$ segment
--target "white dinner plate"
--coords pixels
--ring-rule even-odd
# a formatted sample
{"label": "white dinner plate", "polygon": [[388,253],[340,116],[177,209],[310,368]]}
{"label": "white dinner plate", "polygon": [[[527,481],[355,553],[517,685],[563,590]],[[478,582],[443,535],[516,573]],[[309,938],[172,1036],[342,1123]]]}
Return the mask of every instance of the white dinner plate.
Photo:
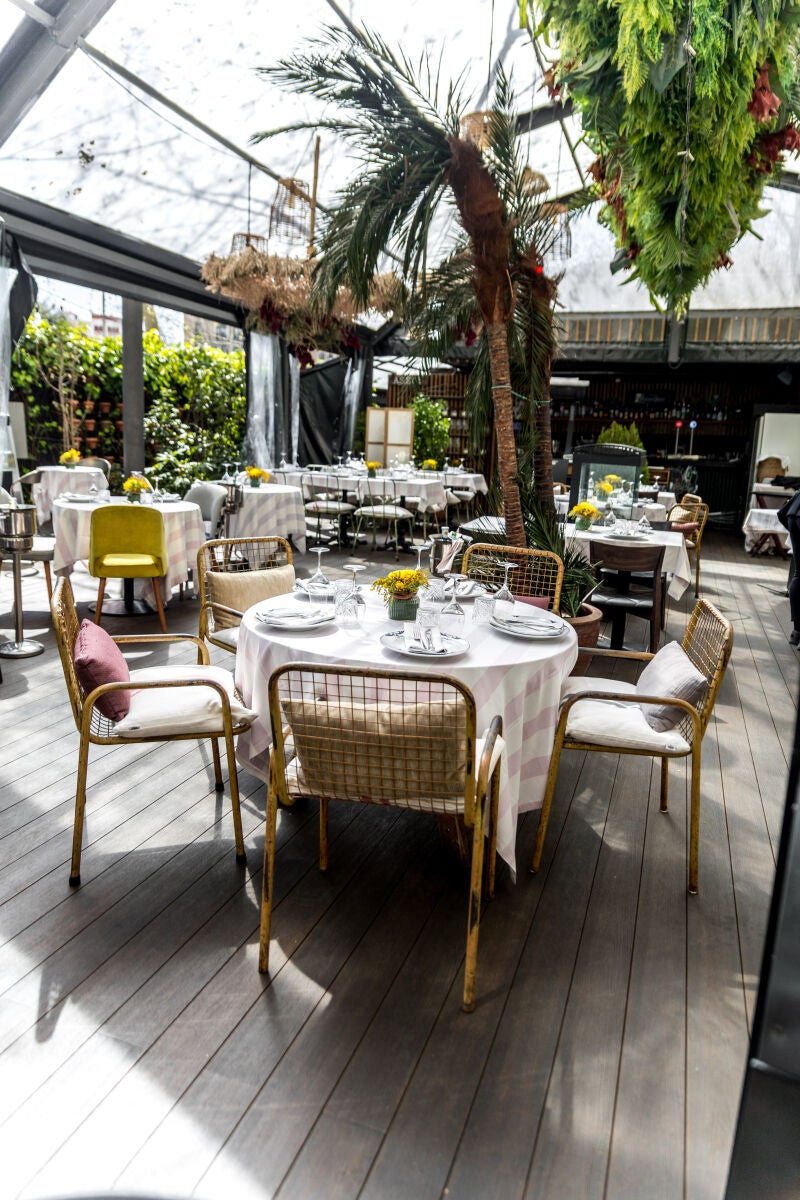
{"label": "white dinner plate", "polygon": [[646,540],[649,536],[647,533],[639,531],[632,533],[615,532],[613,531],[608,531],[603,535],[609,540],[620,541],[624,542],[631,541],[639,541]]}
{"label": "white dinner plate", "polygon": [[441,649],[436,651],[430,651],[406,645],[404,630],[383,634],[380,639],[382,645],[393,652],[409,657],[434,659],[445,658],[452,658],[466,653],[470,647],[469,641],[463,638],[442,632],[440,636],[443,644]]}
{"label": "white dinner plate", "polygon": [[551,616],[546,620],[535,621],[524,617],[516,617],[512,619],[505,619],[492,616],[490,624],[501,632],[517,637],[529,640],[551,639],[563,636],[568,625],[560,618]]}
{"label": "white dinner plate", "polygon": [[176,494],[162,493],[155,502],[158,503],[178,503],[182,498]]}
{"label": "white dinner plate", "polygon": [[60,499],[70,503],[76,502],[81,503],[92,503],[98,501],[98,496],[95,496],[86,494],[68,493],[61,493]]}
{"label": "white dinner plate", "polygon": [[335,612],[327,613],[320,609],[311,609],[307,611],[285,608],[259,611],[255,614],[261,621],[274,627],[294,631],[301,631],[314,628],[335,621]]}

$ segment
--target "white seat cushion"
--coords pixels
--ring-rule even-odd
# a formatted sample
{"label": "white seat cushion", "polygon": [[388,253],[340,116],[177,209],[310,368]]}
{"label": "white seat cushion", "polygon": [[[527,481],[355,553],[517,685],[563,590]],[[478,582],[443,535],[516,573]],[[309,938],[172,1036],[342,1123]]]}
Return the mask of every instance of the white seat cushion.
{"label": "white seat cushion", "polygon": [[[635,749],[658,754],[682,754],[690,751],[689,743],[674,729],[663,732],[653,729],[648,723],[641,706],[628,702],[588,699],[574,704],[569,714],[566,733],[568,738],[597,745]],[[596,691],[636,696],[636,686],[619,680],[584,676],[568,678],[562,689],[562,699],[585,692]]]}
{"label": "white seat cushion", "polygon": [[[221,698],[215,688],[197,686],[181,688],[150,689],[132,692],[129,714],[114,726],[114,734],[124,737],[169,736],[178,734],[221,735],[223,731]],[[179,681],[210,679],[223,687],[230,700],[231,714],[234,723],[251,723],[258,715],[244,706],[236,697],[232,673],[223,668],[214,666],[189,665],[142,668],[131,672],[131,683]]]}
{"label": "white seat cushion", "polygon": [[229,627],[215,628],[213,632],[209,635],[209,639],[215,643],[220,644],[235,650],[238,646],[240,625]]}
{"label": "white seat cushion", "polygon": [[373,517],[379,517],[385,519],[413,519],[413,514],[407,509],[398,505],[388,504],[378,504],[374,505],[366,505],[356,510],[356,516]]}

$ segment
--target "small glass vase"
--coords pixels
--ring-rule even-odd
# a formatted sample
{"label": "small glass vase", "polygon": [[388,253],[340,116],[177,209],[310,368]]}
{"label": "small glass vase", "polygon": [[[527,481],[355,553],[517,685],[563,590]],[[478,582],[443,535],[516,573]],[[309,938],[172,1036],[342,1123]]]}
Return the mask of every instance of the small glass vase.
{"label": "small glass vase", "polygon": [[584,516],[577,516],[575,522],[575,528],[579,531],[588,531],[592,525],[592,519]]}
{"label": "small glass vase", "polygon": [[376,469],[374,468],[368,468],[367,474],[369,479],[370,478],[375,478],[376,476]]}
{"label": "small glass vase", "polygon": [[76,463],[72,462],[67,462],[63,464],[62,465],[67,469],[74,469],[76,465]]}
{"label": "small glass vase", "polygon": [[393,595],[388,598],[388,619],[402,621],[415,621],[419,604],[419,595]]}
{"label": "small glass vase", "polygon": [[131,492],[127,494],[127,499],[129,503],[141,503],[141,494],[138,492]]}
{"label": "small glass vase", "polygon": [[261,484],[261,479],[251,479],[249,482],[249,486],[254,489],[260,488]]}

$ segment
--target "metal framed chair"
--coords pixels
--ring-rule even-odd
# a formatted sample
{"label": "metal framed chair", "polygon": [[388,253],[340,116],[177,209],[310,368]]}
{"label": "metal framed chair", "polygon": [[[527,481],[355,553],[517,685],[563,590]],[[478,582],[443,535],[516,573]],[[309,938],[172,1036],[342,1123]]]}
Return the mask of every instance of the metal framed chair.
{"label": "metal framed chair", "polygon": [[167,633],[160,579],[167,574],[168,564],[163,519],[159,512],[149,506],[120,504],[95,509],[91,514],[89,568],[89,573],[99,579],[95,616],[96,623],[101,624],[103,598],[107,578],[120,578],[126,581],[138,578],[152,578],[154,582],[154,594],[162,632]]}
{"label": "metal framed chair", "polygon": [[99,467],[108,479],[110,474],[111,466],[110,461],[105,458],[97,456],[86,456],[79,459],[79,465],[89,467]]}
{"label": "metal framed chair", "polygon": [[547,598],[552,612],[559,612],[564,569],[561,557],[549,551],[477,542],[470,545],[464,553],[461,570],[464,574],[495,589],[501,587],[506,573],[500,564],[505,561],[515,562],[517,568],[511,575],[509,582],[513,594],[521,598]]}
{"label": "metal framed chair", "polygon": [[385,476],[375,479],[367,478],[359,482],[359,505],[353,514],[354,524],[354,537],[357,542],[364,524],[370,529],[372,550],[376,549],[377,531],[380,526],[386,526],[387,545],[390,539],[394,542],[396,558],[398,549],[402,543],[400,531],[401,524],[407,527],[409,540],[413,537],[414,513],[399,502],[396,480]]}
{"label": "metal framed chair", "polygon": [[667,515],[667,521],[671,527],[684,533],[685,542],[690,561],[694,561],[695,571],[695,596],[699,597],[700,565],[703,533],[709,516],[709,506],[695,497],[684,496],[680,502],[671,508]]}
{"label": "metal framed chair", "polygon": [[[80,737],[70,877],[70,886],[79,887],[82,841],[90,745],[118,745],[134,742],[174,741],[207,738],[211,739],[216,791],[224,790],[218,740],[225,741],[237,862],[245,862],[236,762],[233,737],[248,728],[256,716],[240,703],[229,672],[209,665],[208,650],[199,639],[190,635],[131,635],[108,639],[118,646],[140,647],[176,643],[192,643],[197,647],[198,665],[175,668],[146,668],[128,673],[128,677],[102,683],[88,691],[81,684],[74,657],[80,626],[69,579],[60,577],[55,586],[51,607],[53,623],[74,720]],[[120,692],[136,693],[140,722],[124,732],[125,722],[110,719],[101,712],[111,696],[119,697]],[[168,715],[152,710],[152,703],[165,695],[169,696]],[[107,639],[103,630],[97,634]],[[148,708],[152,719],[147,722]]]}
{"label": "metal framed chair", "polygon": [[292,548],[287,540],[276,536],[209,540],[199,549],[197,561],[197,575],[200,597],[199,638],[234,654],[237,648],[239,628],[244,611],[253,604],[272,596],[292,592],[295,577]]}
{"label": "metal framed chair", "polygon": [[[706,682],[700,699],[694,704],[674,696],[644,695],[633,686],[618,679],[589,676],[570,676],[562,690],[562,701],[531,866],[533,873],[539,869],[561,754],[564,749],[619,754],[634,754],[661,758],[660,811],[668,812],[668,771],[670,758],[691,757],[688,891],[697,894],[700,805],[701,745],[732,650],[733,634],[732,624],[706,600],[696,602],[680,647]],[[649,725],[641,706],[645,704],[677,710],[677,725],[660,733]],[[650,662],[657,656],[645,653],[586,649],[587,653],[606,659],[611,666],[620,660]],[[633,725],[620,734],[621,706],[633,719]],[[588,715],[578,707],[583,702],[593,702]]]}
{"label": "metal framed chair", "polygon": [[[344,490],[341,477],[316,471],[311,475],[304,477],[303,483],[306,500],[304,506],[306,515],[311,518],[312,530],[317,541],[336,541],[339,546],[343,544],[346,521],[355,512],[356,506],[344,499]],[[323,535],[323,522],[329,527]]]}
{"label": "metal framed chair", "polygon": [[592,541],[589,546],[591,564],[596,568],[601,568],[598,587],[592,594],[591,603],[602,610],[605,617],[611,619],[611,649],[623,649],[627,615],[635,615],[649,623],[649,649],[652,654],[657,652],[663,620],[663,562],[666,546],[614,545],[607,541],[600,543]]}
{"label": "metal framed chair", "polygon": [[489,894],[493,891],[502,725],[501,717],[495,717],[485,738],[476,740],[476,710],[472,692],[457,680],[448,676],[319,666],[301,662],[276,669],[269,681],[269,695],[272,741],[269,775],[258,970],[268,971],[278,805],[290,805],[303,796],[320,800],[320,870],[328,867],[327,817],[330,800],[387,805],[433,814],[461,817],[471,834],[471,858],[466,957],[462,1008],[470,1012],[474,1006],[487,810],[489,817]]}

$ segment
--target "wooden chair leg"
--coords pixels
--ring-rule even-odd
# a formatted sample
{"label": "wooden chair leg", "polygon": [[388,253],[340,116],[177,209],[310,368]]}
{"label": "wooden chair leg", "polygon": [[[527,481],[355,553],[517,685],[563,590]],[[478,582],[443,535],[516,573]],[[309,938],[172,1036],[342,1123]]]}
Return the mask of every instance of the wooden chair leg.
{"label": "wooden chair leg", "polygon": [[95,609],[95,622],[99,625],[101,624],[102,608],[103,599],[106,581],[104,578],[100,578],[98,587],[98,591]]}
{"label": "wooden chair leg", "polygon": [[78,887],[81,881],[80,876],[81,853],[85,811],[89,745],[88,736],[82,732],[80,744],[75,806],[71,865],[69,883],[70,887]]}
{"label": "wooden chair leg", "polygon": [[156,577],[153,581],[155,598],[162,632],[166,634],[168,632],[166,623],[161,590],[161,580]]}
{"label": "wooden chair leg", "polygon": [[462,1007],[463,1012],[472,1012],[475,1006],[475,986],[482,897],[482,886],[485,832],[486,796],[482,795],[476,805],[475,818],[472,833],[472,853],[464,984]]}
{"label": "wooden chair leg", "polygon": [[689,883],[688,890],[690,894],[696,895],[698,891],[699,828],[700,818],[700,786],[701,764],[701,746],[699,742],[693,744],[691,760],[690,821],[689,856]]}
{"label": "wooden chair leg", "polygon": [[225,732],[225,738],[231,800],[232,815],[234,827],[236,854],[236,862],[243,865],[246,861],[246,855],[244,846],[237,770],[233,737],[229,727]]}
{"label": "wooden chair leg", "polygon": [[328,817],[329,801],[325,798],[321,798],[319,802],[319,837],[320,841],[319,866],[320,871],[327,871],[328,867]]}
{"label": "wooden chair leg", "polygon": [[660,811],[666,813],[668,810],[668,781],[669,759],[667,756],[662,756],[661,761],[660,803]]}
{"label": "wooden chair leg", "polygon": [[563,729],[559,728],[557,732],[548,772],[545,791],[539,821],[530,871],[534,873],[538,872],[540,866],[544,841],[550,814],[564,736]]}
{"label": "wooden chair leg", "polygon": [[258,969],[262,974],[268,971],[270,934],[274,883],[274,865],[278,800],[275,785],[274,787],[271,762],[267,796],[266,828],[264,854],[264,863],[262,879],[262,895],[259,940],[259,950]]}

